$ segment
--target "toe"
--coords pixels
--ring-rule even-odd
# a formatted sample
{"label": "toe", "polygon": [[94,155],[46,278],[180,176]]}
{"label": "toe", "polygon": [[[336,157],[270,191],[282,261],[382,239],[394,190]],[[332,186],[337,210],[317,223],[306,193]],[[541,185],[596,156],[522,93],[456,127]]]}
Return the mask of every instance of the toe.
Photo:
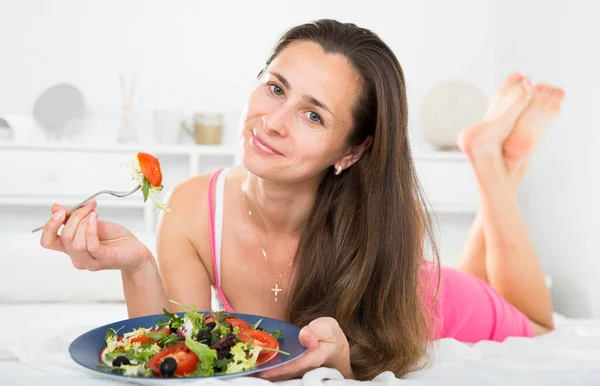
{"label": "toe", "polygon": [[505,84],[513,84],[519,82],[523,77],[521,74],[517,73],[512,73],[508,75],[505,80]]}
{"label": "toe", "polygon": [[564,98],[565,94],[564,90],[561,88],[556,87],[552,89],[553,96],[561,100]]}
{"label": "toe", "polygon": [[520,81],[519,86],[519,94],[517,100],[518,103],[520,104],[524,102],[527,102],[531,96],[532,92],[532,88],[531,81],[527,78],[525,77]]}

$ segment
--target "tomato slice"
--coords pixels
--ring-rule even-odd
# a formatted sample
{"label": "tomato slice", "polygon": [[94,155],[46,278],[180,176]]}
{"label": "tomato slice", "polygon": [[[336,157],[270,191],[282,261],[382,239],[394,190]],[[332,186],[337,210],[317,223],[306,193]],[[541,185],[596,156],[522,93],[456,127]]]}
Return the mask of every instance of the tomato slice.
{"label": "tomato slice", "polygon": [[106,345],[102,350],[100,354],[100,358],[102,362],[103,363],[108,365],[112,365],[112,364],[105,356],[106,352],[108,349],[108,347]]}
{"label": "tomato slice", "polygon": [[231,327],[237,327],[241,330],[251,329],[251,327],[249,323],[241,319],[235,318],[228,318],[225,320],[233,326]]}
{"label": "tomato slice", "polygon": [[[232,327],[238,327],[240,330],[251,329],[251,325],[247,322],[241,319],[237,318],[226,318],[225,321],[229,323]],[[204,319],[206,323],[212,322],[215,320],[214,319],[211,315]]]}
{"label": "tomato slice", "polygon": [[137,156],[141,170],[144,176],[152,186],[156,187],[160,187],[162,183],[162,174],[159,162],[157,158],[150,154],[141,152],[137,154]]}
{"label": "tomato slice", "polygon": [[164,348],[150,359],[147,364],[148,368],[152,370],[160,377],[163,377],[160,373],[160,365],[163,359],[167,357],[171,357],[176,360],[177,366],[175,374],[182,376],[192,373],[196,370],[199,359],[184,343],[177,343],[177,344]]}
{"label": "tomato slice", "polygon": [[[247,329],[240,332],[239,336],[241,340],[245,343],[249,343],[251,342],[253,346],[258,346],[273,349],[279,350],[280,346],[277,340],[272,336],[266,332],[258,330],[251,329]],[[262,350],[258,356],[256,364],[259,365],[268,361],[277,355],[277,352],[268,350]]]}
{"label": "tomato slice", "polygon": [[[156,341],[152,338],[143,335],[138,337],[130,339],[130,342],[134,343],[138,342],[141,344],[145,344],[149,342]],[[147,333],[152,334],[163,334],[161,333],[168,334],[166,335],[171,334],[171,330],[169,329],[163,329],[159,330],[151,330]]]}

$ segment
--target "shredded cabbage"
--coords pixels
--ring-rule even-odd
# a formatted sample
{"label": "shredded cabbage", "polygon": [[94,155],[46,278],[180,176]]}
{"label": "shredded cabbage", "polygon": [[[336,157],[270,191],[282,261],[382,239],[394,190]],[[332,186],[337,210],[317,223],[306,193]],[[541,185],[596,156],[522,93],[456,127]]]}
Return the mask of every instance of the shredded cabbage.
{"label": "shredded cabbage", "polygon": [[[230,352],[232,356],[232,361],[230,362],[226,371],[227,374],[239,372],[249,370],[255,367],[256,361],[261,350],[261,347],[257,346],[253,347],[249,350],[247,344],[240,342],[231,348]],[[247,350],[248,354],[246,352]]]}

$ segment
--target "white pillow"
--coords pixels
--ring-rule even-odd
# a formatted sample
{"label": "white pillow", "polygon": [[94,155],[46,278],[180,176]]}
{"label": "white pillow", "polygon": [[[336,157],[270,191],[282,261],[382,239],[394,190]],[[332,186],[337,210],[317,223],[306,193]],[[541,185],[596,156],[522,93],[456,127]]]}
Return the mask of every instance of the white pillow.
{"label": "white pillow", "polygon": [[[41,233],[10,233],[0,236],[0,303],[86,302],[123,302],[124,298],[120,271],[101,271],[97,272],[81,271],[73,267],[70,259],[66,254],[45,249],[40,244]],[[155,247],[155,236],[148,234],[137,235],[154,253]]]}

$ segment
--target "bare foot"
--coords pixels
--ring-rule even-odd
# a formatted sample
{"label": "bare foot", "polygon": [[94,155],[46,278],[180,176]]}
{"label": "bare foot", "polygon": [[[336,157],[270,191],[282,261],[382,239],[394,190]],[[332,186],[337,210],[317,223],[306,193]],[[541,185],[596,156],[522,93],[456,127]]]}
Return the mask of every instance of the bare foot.
{"label": "bare foot", "polygon": [[512,131],[504,143],[503,147],[505,159],[509,168],[517,168],[521,164],[527,163],[534,149],[548,129],[551,123],[557,116],[560,110],[560,106],[565,94],[563,90],[546,84],[537,84],[534,88],[533,95],[529,104],[522,112],[518,118]]}
{"label": "bare foot", "polygon": [[504,81],[502,85],[496,93],[482,122],[463,130],[459,137],[458,142],[459,148],[472,160],[478,156],[486,154],[490,154],[496,156],[502,156],[502,145],[511,132],[515,122],[523,110],[528,104],[532,94],[532,87],[529,79],[518,74],[511,74]]}

